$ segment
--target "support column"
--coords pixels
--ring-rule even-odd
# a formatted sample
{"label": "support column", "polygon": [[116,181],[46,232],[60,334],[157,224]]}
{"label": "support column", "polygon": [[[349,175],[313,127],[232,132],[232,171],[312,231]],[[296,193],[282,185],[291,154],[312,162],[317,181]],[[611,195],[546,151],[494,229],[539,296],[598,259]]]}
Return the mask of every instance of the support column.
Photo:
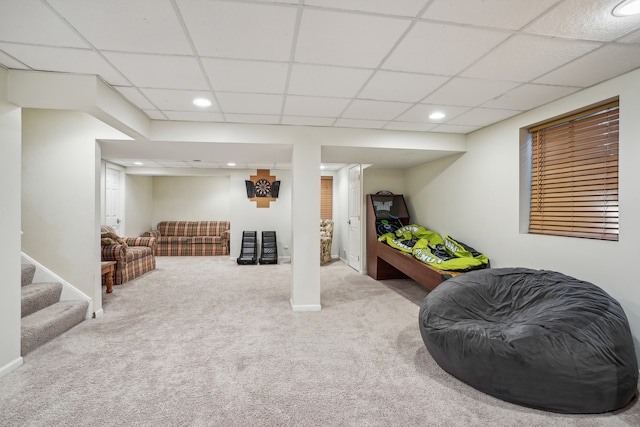
{"label": "support column", "polygon": [[21,242],[21,139],[22,120],[20,108],[7,102],[7,78],[8,72],[0,67],[0,157],[2,166],[1,175],[3,184],[0,190],[0,232],[2,236],[2,245],[0,245],[0,270],[2,274],[0,306],[0,362],[0,378],[18,368],[23,362],[21,355],[21,288],[20,284]]}
{"label": "support column", "polygon": [[319,236],[320,202],[320,181],[321,149],[320,144],[313,142],[297,142],[293,144],[292,165],[292,283],[291,303],[293,311],[317,311],[321,310],[320,295],[320,240]]}

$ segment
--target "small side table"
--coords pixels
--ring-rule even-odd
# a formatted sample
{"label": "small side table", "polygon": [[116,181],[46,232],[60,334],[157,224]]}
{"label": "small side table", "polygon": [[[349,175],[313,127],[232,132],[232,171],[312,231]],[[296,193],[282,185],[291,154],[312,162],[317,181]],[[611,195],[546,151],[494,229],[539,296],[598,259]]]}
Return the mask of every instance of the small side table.
{"label": "small side table", "polygon": [[108,261],[104,262],[101,262],[101,272],[103,285],[106,285],[107,289],[106,292],[110,294],[113,290],[113,287],[114,277],[113,277],[115,269],[116,261]]}

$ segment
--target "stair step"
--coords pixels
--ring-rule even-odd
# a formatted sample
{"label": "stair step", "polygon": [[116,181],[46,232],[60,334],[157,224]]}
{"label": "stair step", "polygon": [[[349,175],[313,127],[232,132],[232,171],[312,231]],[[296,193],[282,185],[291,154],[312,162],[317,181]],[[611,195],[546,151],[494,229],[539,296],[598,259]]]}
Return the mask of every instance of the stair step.
{"label": "stair step", "polygon": [[85,318],[88,306],[88,301],[69,300],[58,302],[23,318],[22,317],[21,336],[21,355],[25,355],[31,351],[55,337],[60,335],[74,326],[82,322]]}
{"label": "stair step", "polygon": [[21,264],[21,286],[25,286],[32,283],[36,268],[35,265],[31,264]]}
{"label": "stair step", "polygon": [[21,311],[23,317],[25,317],[57,302],[60,300],[60,296],[63,288],[62,284],[55,282],[45,282],[41,283],[33,283],[22,286]]}

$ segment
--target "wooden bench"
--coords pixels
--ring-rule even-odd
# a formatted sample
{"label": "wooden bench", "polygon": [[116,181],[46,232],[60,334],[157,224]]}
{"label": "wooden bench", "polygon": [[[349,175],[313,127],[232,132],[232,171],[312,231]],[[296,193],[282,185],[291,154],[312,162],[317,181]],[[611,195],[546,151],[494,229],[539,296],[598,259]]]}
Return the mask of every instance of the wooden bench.
{"label": "wooden bench", "polygon": [[434,289],[441,283],[449,278],[456,276],[463,273],[458,272],[439,270],[432,267],[418,260],[410,254],[399,251],[382,242],[378,242],[375,246],[375,259],[368,259],[368,274],[375,279],[379,280],[403,278],[409,278],[415,281],[425,288],[430,291]]}

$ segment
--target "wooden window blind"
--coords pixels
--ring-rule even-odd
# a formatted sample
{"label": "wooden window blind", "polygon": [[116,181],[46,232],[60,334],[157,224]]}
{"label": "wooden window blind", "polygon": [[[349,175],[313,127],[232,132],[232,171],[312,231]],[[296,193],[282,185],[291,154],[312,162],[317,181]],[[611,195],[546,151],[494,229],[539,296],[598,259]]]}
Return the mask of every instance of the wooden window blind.
{"label": "wooden window blind", "polygon": [[333,205],[332,204],[333,196],[332,192],[333,180],[333,176],[321,176],[321,198],[320,219],[333,219],[332,216]]}
{"label": "wooden window blind", "polygon": [[531,199],[529,229],[530,233],[617,241],[619,233],[618,180],[618,166],[619,102],[615,101],[589,110],[531,128],[532,160]]}

